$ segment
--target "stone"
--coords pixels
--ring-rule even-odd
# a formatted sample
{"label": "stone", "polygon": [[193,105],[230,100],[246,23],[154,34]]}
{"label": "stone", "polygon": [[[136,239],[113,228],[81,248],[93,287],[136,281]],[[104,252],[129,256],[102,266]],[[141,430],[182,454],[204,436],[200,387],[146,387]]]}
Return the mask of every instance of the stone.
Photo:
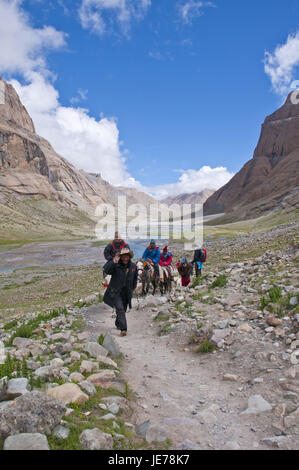
{"label": "stone", "polygon": [[117,396],[107,396],[109,397],[104,397],[100,400],[108,406],[112,404],[117,404],[120,408],[121,409],[125,411],[129,411],[129,406],[128,401],[125,397]]}
{"label": "stone", "polygon": [[89,429],[83,431],[80,436],[79,440],[82,446],[86,450],[113,450],[113,439],[111,435],[103,432],[96,428],[91,430]]}
{"label": "stone", "polygon": [[297,297],[292,297],[289,302],[290,305],[293,306],[297,306],[299,302],[298,301]]}
{"label": "stone", "polygon": [[80,361],[81,357],[80,353],[76,351],[72,351],[70,355],[70,359],[73,361]]}
{"label": "stone", "polygon": [[72,403],[75,404],[80,404],[88,401],[89,397],[84,393],[82,391],[79,386],[75,384],[68,383],[57,387],[47,390],[47,395],[54,398],[59,401],[65,405]]}
{"label": "stone", "polygon": [[118,344],[114,337],[109,334],[106,334],[104,338],[103,345],[104,348],[109,352],[112,357],[118,357],[120,354],[120,349]]}
{"label": "stone", "polygon": [[15,378],[17,379],[12,379],[8,381],[6,386],[3,389],[0,394],[0,401],[4,401],[13,400],[18,397],[30,391],[30,386],[27,378]]}
{"label": "stone", "polygon": [[166,432],[161,426],[157,425],[149,425],[149,426],[146,433],[145,440],[150,444],[154,442],[160,443],[166,441],[168,436]]}
{"label": "stone", "polygon": [[53,436],[57,439],[61,441],[62,441],[68,438],[70,431],[69,429],[61,425],[60,425],[56,427],[53,432],[52,435]]}
{"label": "stone", "polygon": [[24,451],[27,450],[50,450],[49,444],[45,435],[38,433],[19,433],[21,434],[14,435],[7,437],[5,441],[3,446],[3,450],[10,451],[20,450]]}
{"label": "stone", "polygon": [[84,351],[88,352],[90,356],[96,358],[96,359],[103,356],[106,357],[108,354],[108,350],[103,347],[97,343],[93,342],[89,342],[84,348]]}
{"label": "stone", "polygon": [[94,396],[97,392],[95,386],[91,383],[86,380],[84,380],[78,384],[83,391],[89,396]]}
{"label": "stone", "polygon": [[118,367],[117,363],[110,358],[106,357],[99,357],[98,360],[99,364],[103,364],[114,367],[114,368],[118,368]]}
{"label": "stone", "polygon": [[281,448],[285,442],[286,441],[286,437],[284,436],[276,436],[278,437],[266,438],[262,439],[261,442],[261,443],[266,445],[270,447]]}
{"label": "stone", "polygon": [[237,442],[233,441],[228,441],[225,446],[225,449],[228,450],[240,450],[241,448],[239,444]]}
{"label": "stone", "polygon": [[268,318],[267,316],[266,322],[268,325],[273,327],[277,327],[281,325],[282,325],[282,321],[278,318],[273,316],[269,316]]}
{"label": "stone", "polygon": [[69,379],[70,380],[73,382],[78,382],[76,383],[84,381],[84,376],[80,373],[76,372],[72,372],[74,373],[70,374]]}
{"label": "stone", "polygon": [[249,398],[248,403],[248,408],[240,414],[258,414],[264,412],[271,411],[272,407],[262,396],[258,395],[254,395]]}
{"label": "stone", "polygon": [[299,349],[296,350],[291,354],[290,361],[292,365],[298,365],[299,363]]}
{"label": "stone", "polygon": [[115,377],[115,372],[111,370],[104,370],[102,372],[90,375],[86,380],[96,386],[100,386],[104,388],[110,388],[111,384],[111,382],[116,376]]}
{"label": "stone", "polygon": [[230,374],[226,374],[223,376],[223,380],[226,381],[232,382],[236,382],[238,381],[238,377],[235,375]]}
{"label": "stone", "polygon": [[34,373],[35,377],[39,377],[45,380],[53,378],[57,378],[60,377],[61,368],[54,368],[50,366],[44,366],[35,370]]}
{"label": "stone", "polygon": [[219,330],[221,329],[217,329],[213,330],[211,339],[210,340],[211,344],[217,346],[218,343],[226,338],[232,334],[232,330],[231,329],[227,329]]}
{"label": "stone", "polygon": [[109,413],[105,415],[100,418],[101,419],[105,421],[109,421],[110,420],[115,419],[115,415],[111,413]]}
{"label": "stone", "polygon": [[53,368],[62,368],[64,365],[64,361],[62,359],[58,358],[54,358],[54,359],[50,361],[50,366]]}
{"label": "stone", "polygon": [[83,360],[81,364],[79,369],[81,374],[87,374],[85,373],[91,374],[89,373],[95,372],[99,370],[99,364],[96,362],[89,361],[85,360]]}
{"label": "stone", "polygon": [[202,450],[200,446],[198,444],[194,443],[191,441],[187,439],[186,440],[179,444],[178,446],[183,450]]}
{"label": "stone", "polygon": [[33,340],[32,340],[28,338],[24,338],[16,337],[13,341],[12,345],[16,347],[19,349],[24,349],[29,348],[27,347],[31,345],[34,343]]}
{"label": "stone", "polygon": [[296,409],[296,410],[284,418],[284,424],[287,429],[294,427],[299,425],[299,408]]}
{"label": "stone", "polygon": [[10,435],[21,433],[39,433],[49,435],[52,431],[60,422],[65,410],[64,404],[50,397],[43,393],[36,391],[29,392],[17,398],[9,405],[1,409],[0,410],[0,439],[4,439]]}
{"label": "stone", "polygon": [[146,421],[140,424],[135,427],[136,434],[144,439],[145,439],[147,431],[148,431],[151,421],[149,420]]}
{"label": "stone", "polygon": [[248,333],[252,332],[253,328],[248,324],[245,323],[245,324],[240,325],[238,328],[238,330],[242,332],[246,332]]}
{"label": "stone", "polygon": [[108,406],[108,410],[115,415],[119,413],[120,409],[119,405],[117,403],[113,403],[109,405]]}

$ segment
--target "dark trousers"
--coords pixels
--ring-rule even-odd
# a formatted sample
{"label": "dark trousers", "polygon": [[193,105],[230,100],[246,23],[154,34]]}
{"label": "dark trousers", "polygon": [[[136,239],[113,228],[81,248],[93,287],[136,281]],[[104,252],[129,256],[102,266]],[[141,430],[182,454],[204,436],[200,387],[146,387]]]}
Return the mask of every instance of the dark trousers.
{"label": "dark trousers", "polygon": [[126,301],[124,297],[124,295],[120,294],[117,298],[115,303],[116,315],[116,319],[115,323],[116,327],[122,331],[127,331],[126,310]]}

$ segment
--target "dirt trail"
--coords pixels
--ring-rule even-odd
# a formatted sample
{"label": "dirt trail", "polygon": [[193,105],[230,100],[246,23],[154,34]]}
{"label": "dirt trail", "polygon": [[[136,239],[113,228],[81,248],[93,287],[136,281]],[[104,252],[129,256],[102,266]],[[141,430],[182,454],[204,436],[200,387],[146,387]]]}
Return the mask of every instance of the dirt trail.
{"label": "dirt trail", "polygon": [[[148,419],[164,428],[171,440],[173,449],[180,449],[184,441],[188,440],[204,449],[267,449],[265,445],[261,443],[261,439],[275,436],[271,423],[273,419],[271,411],[257,415],[240,415],[247,408],[248,397],[256,393],[263,393],[264,384],[257,385],[253,391],[244,378],[244,367],[240,363],[238,371],[229,352],[217,352],[211,355],[200,355],[189,351],[187,345],[183,346],[172,336],[158,337],[156,325],[152,323],[153,313],[151,308],[134,309],[128,313],[128,337],[120,338],[112,317],[112,310],[103,305],[91,309],[86,317],[89,325],[90,339],[97,339],[100,333],[108,332],[116,338],[125,357],[122,369],[122,375],[137,396],[134,418],[134,424],[140,424]],[[239,381],[232,383],[223,381],[223,373],[241,374]]]}

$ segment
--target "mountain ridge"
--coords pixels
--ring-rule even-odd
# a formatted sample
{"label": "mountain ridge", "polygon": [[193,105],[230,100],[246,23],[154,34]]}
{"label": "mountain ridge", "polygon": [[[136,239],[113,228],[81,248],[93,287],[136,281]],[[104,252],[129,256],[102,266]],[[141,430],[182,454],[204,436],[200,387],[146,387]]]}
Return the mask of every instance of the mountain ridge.
{"label": "mountain ridge", "polygon": [[250,217],[262,214],[274,209],[283,209],[292,210],[299,205],[299,197],[298,192],[299,180],[299,104],[292,103],[290,94],[283,106],[266,118],[262,126],[260,137],[253,156],[234,177],[207,200],[204,205],[204,215],[210,215],[224,212],[238,218]]}

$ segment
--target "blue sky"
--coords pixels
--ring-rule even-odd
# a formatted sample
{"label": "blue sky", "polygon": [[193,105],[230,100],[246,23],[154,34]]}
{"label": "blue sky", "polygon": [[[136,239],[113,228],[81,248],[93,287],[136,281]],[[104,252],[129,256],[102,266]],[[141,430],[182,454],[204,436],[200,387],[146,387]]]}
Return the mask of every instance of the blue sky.
{"label": "blue sky", "polygon": [[[12,81],[36,123],[37,131],[50,140],[55,149],[78,167],[99,172],[114,184],[129,184],[161,196],[211,187],[217,189],[224,184],[252,157],[264,118],[282,104],[292,81],[299,78],[299,4],[297,0],[217,0],[210,2],[191,0],[11,0],[0,0],[2,11],[8,12],[0,20],[0,53],[5,39],[11,53],[0,60],[0,72],[4,78]],[[19,33],[19,43],[6,29],[9,21]],[[76,128],[81,138],[72,147]],[[16,59],[12,58],[20,44],[24,44]]]}

